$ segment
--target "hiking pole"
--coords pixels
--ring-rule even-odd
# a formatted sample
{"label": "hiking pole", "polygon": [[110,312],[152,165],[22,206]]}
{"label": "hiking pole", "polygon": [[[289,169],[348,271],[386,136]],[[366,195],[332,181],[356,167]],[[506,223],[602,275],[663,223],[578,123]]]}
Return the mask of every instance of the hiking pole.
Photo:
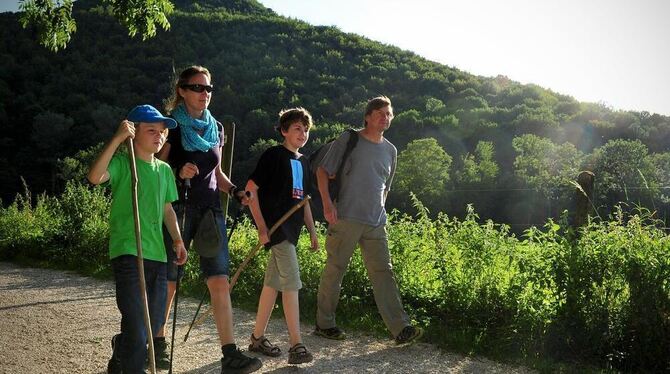
{"label": "hiking pole", "polygon": [[[176,326],[177,317],[178,299],[180,284],[181,275],[183,267],[182,265],[178,265],[177,270],[177,276],[175,288],[173,319],[171,337],[170,364],[168,374],[172,374],[173,360],[174,346]],[[185,226],[186,216],[186,206],[188,198],[188,192],[191,186],[190,178],[186,178],[184,181],[184,196],[182,205],[183,207],[181,224],[180,231],[183,235]]]}
{"label": "hiking pole", "polygon": [[[188,330],[184,337],[183,342],[186,342],[188,338],[201,308],[208,293],[208,289],[205,289],[195,313],[191,322]],[[234,218],[233,223],[231,227],[230,232],[227,237],[227,242],[229,243],[244,209],[244,205],[240,205],[238,209]],[[246,194],[248,196],[251,194],[247,191]]]}
{"label": "hiking pole", "polygon": [[130,163],[131,174],[133,213],[137,254],[137,261],[139,276],[140,290],[143,303],[144,320],[148,337],[149,355],[149,366],[151,373],[156,373],[153,339],[146,289],[146,284],[144,271],[140,224],[137,189],[138,181],[135,157],[132,138],[128,138],[127,141],[128,154]]}
{"label": "hiking pole", "polygon": [[[302,201],[294,206],[281,217],[270,229],[268,234],[269,238],[279,226],[284,223],[287,219],[311,200],[311,196],[307,194]],[[251,260],[264,244],[259,242],[249,253],[245,259],[239,267],[234,275],[231,279],[229,287],[229,292],[232,292],[234,286],[241,273]],[[213,313],[213,308],[210,307],[207,311],[203,313],[199,319],[193,324],[193,327],[197,326],[203,322],[209,315]]]}

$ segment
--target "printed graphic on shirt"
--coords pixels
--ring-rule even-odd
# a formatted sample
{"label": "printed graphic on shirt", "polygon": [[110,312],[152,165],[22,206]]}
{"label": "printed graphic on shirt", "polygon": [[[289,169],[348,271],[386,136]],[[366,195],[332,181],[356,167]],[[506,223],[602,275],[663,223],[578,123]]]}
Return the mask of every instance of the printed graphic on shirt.
{"label": "printed graphic on shirt", "polygon": [[303,182],[303,170],[301,162],[295,159],[291,159],[292,179],[293,179],[292,198],[302,200],[304,195]]}

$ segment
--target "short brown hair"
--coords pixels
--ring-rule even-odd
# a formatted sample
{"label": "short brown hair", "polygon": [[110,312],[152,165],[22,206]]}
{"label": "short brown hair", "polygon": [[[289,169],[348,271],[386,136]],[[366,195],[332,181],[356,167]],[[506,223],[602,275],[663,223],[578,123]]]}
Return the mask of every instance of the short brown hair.
{"label": "short brown hair", "polygon": [[288,131],[289,126],[296,121],[300,121],[305,127],[308,132],[313,124],[311,114],[305,109],[301,107],[295,107],[297,108],[284,109],[279,112],[279,122],[276,128],[281,134],[282,131]]}
{"label": "short brown hair", "polygon": [[369,100],[366,106],[365,114],[364,115],[364,125],[367,126],[367,122],[365,118],[369,115],[374,111],[388,106],[392,109],[391,100],[387,97],[383,95],[376,97]]}

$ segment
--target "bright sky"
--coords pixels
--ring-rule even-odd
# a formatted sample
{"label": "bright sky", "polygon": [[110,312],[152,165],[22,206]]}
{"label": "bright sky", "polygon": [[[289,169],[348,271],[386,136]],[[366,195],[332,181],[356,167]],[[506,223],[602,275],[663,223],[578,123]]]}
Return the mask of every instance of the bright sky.
{"label": "bright sky", "polygon": [[315,25],[335,25],[342,31],[355,33],[414,52],[424,57],[477,75],[488,76],[504,75],[522,83],[534,83],[559,93],[570,95],[581,101],[601,102],[616,109],[643,110],[670,115],[670,1],[664,0],[443,0],[387,0],[383,1],[359,0],[258,0],[279,14],[303,20]]}
{"label": "bright sky", "polygon": [[[557,92],[570,95],[581,101],[601,102],[616,109],[643,110],[670,115],[670,0],[660,0],[399,0],[258,0],[281,15],[300,19],[315,25],[336,25],[341,31],[356,33],[378,41],[412,51],[424,57],[477,75],[488,76],[504,75],[522,83],[534,83]],[[18,0],[0,0],[0,11],[17,10]]]}

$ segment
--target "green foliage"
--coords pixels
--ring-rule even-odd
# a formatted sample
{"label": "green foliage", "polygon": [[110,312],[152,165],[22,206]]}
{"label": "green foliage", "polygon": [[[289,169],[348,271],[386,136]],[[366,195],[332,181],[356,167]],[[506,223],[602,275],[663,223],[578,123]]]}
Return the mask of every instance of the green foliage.
{"label": "green foliage", "polygon": [[[631,371],[661,371],[670,364],[667,354],[670,344],[670,239],[645,210],[629,215],[620,210],[607,222],[591,222],[575,234],[563,222],[548,221],[544,227],[528,229],[521,240],[509,232],[509,227],[479,220],[470,206],[464,220],[440,214],[432,220],[422,203],[413,196],[416,217],[394,212],[387,227],[393,266],[403,301],[412,319],[427,327],[427,339],[450,348],[470,353],[482,353],[509,360],[526,359],[528,364],[540,361],[562,360]],[[41,195],[34,202],[28,190],[6,208],[0,208],[0,258],[77,269],[86,273],[105,272],[109,265],[107,217],[110,202],[101,189],[70,182],[59,198]],[[377,316],[371,287],[360,252],[356,251],[342,284],[341,302],[338,309],[338,324],[383,333],[385,328]],[[309,248],[309,236],[303,233],[297,247],[304,288],[300,291],[302,317],[310,320],[314,316],[318,285],[326,257],[325,251],[312,252]],[[234,290],[235,303],[254,309],[262,286],[268,252],[261,249],[242,274]],[[233,272],[257,243],[257,232],[249,219],[242,219],[230,242],[231,266]],[[196,258],[191,258],[185,269],[184,288],[187,294],[198,295],[204,290]],[[325,244],[325,227],[317,225],[321,246]]]}
{"label": "green foliage", "polygon": [[[66,48],[72,34],[77,30],[76,23],[72,15],[73,0],[20,0],[20,9],[24,12],[20,20],[23,27],[34,26],[37,30],[39,43],[54,52]],[[173,12],[173,4],[168,0],[147,0],[137,1],[115,0],[102,0],[102,3],[110,6],[112,14],[128,29],[128,33],[132,37],[138,34],[145,40],[156,35],[157,24],[165,30],[171,28],[166,16]]]}
{"label": "green foliage", "polygon": [[442,196],[447,185],[450,179],[449,171],[451,166],[452,158],[442,149],[434,138],[428,138],[415,140],[408,144],[406,149],[402,151],[398,157],[398,163],[395,177],[393,194],[396,196],[402,196],[409,197],[411,192],[419,196],[422,201],[426,201],[432,204],[436,202]]}
{"label": "green foliage", "polygon": [[109,229],[107,224],[111,203],[102,187],[96,187],[92,188],[77,182],[69,182],[55,207],[63,218],[61,222],[59,242],[60,247],[51,248],[52,256],[67,266],[87,270],[86,265],[95,265],[93,270],[101,268],[108,259],[108,243]]}
{"label": "green foliage", "polygon": [[129,35],[132,37],[139,33],[142,37],[145,40],[156,35],[157,24],[166,31],[171,27],[166,16],[173,12],[173,4],[168,0],[147,0],[130,3],[123,0],[103,0],[107,3],[111,5],[112,13],[122,24],[128,28]]}
{"label": "green foliage", "polygon": [[25,28],[31,25],[36,29],[40,43],[45,47],[55,52],[66,47],[71,38],[71,34],[76,32],[76,23],[72,16],[73,0],[20,0],[20,9],[24,12],[20,19],[21,24]]}
{"label": "green foliage", "polygon": [[663,153],[650,155],[650,161],[652,165],[652,170],[656,171],[652,179],[656,181],[662,189],[659,188],[659,199],[664,203],[670,202],[670,152]]}
{"label": "green foliage", "polygon": [[649,219],[651,215],[646,211],[628,217],[619,209],[611,221],[599,224],[592,223],[585,229],[577,242],[564,251],[563,264],[565,272],[559,284],[561,293],[565,295],[565,304],[561,311],[564,316],[556,327],[561,330],[562,347],[583,356],[599,357],[609,365],[629,370],[642,367],[652,370],[664,370],[668,365],[666,352],[670,345],[668,312],[670,308],[670,288],[667,281],[670,271],[670,243],[667,235],[655,227],[656,222]]}
{"label": "green foliage", "polygon": [[107,259],[108,228],[107,219],[110,206],[109,200],[104,194],[102,188],[90,188],[79,183],[68,183],[63,194],[58,198],[41,195],[34,201],[27,188],[25,193],[21,195],[7,208],[0,209],[0,232],[2,239],[0,243],[0,258],[7,259],[26,258],[49,264],[90,272],[104,269]]}
{"label": "green foliage", "polygon": [[[209,67],[215,89],[209,109],[218,120],[237,123],[232,177],[240,186],[255,164],[256,152],[249,152],[260,140],[281,139],[273,128],[279,109],[301,105],[312,112],[316,126],[303,153],[308,154],[347,127],[360,127],[367,99],[382,93],[392,98],[396,116],[385,136],[401,151],[414,141],[433,137],[454,162],[447,189],[437,198],[421,197],[434,215],[441,211],[464,219],[467,204],[475,204],[480,216],[509,224],[517,235],[532,224],[540,225],[569,207],[564,181],[574,179],[580,167],[590,168],[600,178],[595,162],[578,164],[582,154],[595,161],[594,150],[615,139],[638,139],[650,152],[661,154],[670,150],[670,118],[646,112],[615,111],[602,104],[583,103],[532,84],[522,85],[503,76],[488,79],[426,60],[414,54],[330,27],[315,27],[300,21],[282,17],[253,0],[174,0],[176,10],[170,17],[171,31],[145,41],[127,36],[129,31],[116,20],[126,6],[131,24],[143,16],[161,18],[142,7],[167,1],[77,0],[70,14],[78,23],[66,50],[54,55],[33,42],[35,32],[22,29],[17,19],[23,14],[4,13],[0,20],[0,122],[6,125],[0,140],[0,197],[9,203],[20,188],[21,176],[36,190],[58,195],[67,181],[56,161],[106,140],[128,110],[141,102],[159,106],[170,93],[174,71],[195,63]],[[626,184],[628,195],[609,183],[604,190],[597,179],[595,205],[608,211],[620,200],[657,209],[660,217],[670,217],[670,202],[662,195],[663,173],[639,167],[637,185]],[[549,142],[515,167],[519,154],[512,141],[529,133]],[[408,198],[390,193],[389,205],[407,212],[412,208]],[[478,144],[490,144],[492,156],[478,154]],[[417,184],[407,188],[418,193],[423,187]]]}
{"label": "green foliage", "polygon": [[487,142],[479,141],[473,154],[468,153],[462,156],[461,162],[462,166],[460,170],[456,171],[456,180],[462,185],[485,184],[491,184],[495,179],[499,172],[499,168],[495,161],[494,152],[494,146],[492,142]]}
{"label": "green foliage", "polygon": [[559,145],[555,144],[548,139],[539,137],[531,134],[527,134],[513,139],[512,143],[517,154],[514,165],[516,175],[520,178],[529,186],[539,190],[546,196],[553,198],[561,196],[561,187],[566,187],[570,181],[575,179],[579,171],[583,156],[572,144],[566,143]]}
{"label": "green foliage", "polygon": [[63,159],[58,161],[57,167],[58,171],[58,176],[61,180],[68,181],[76,181],[85,183],[89,169],[93,162],[102,150],[104,143],[100,143],[97,145],[78,152],[73,157],[66,157]]}
{"label": "green foliage", "polygon": [[632,140],[617,139],[609,141],[603,146],[596,149],[589,160],[593,170],[598,177],[598,190],[599,196],[604,202],[607,207],[611,207],[620,202],[627,202],[636,204],[644,203],[653,191],[646,191],[640,188],[651,183],[655,188],[656,182],[654,176],[657,176],[657,169],[654,168],[653,159],[649,157],[647,147],[638,140]]}

